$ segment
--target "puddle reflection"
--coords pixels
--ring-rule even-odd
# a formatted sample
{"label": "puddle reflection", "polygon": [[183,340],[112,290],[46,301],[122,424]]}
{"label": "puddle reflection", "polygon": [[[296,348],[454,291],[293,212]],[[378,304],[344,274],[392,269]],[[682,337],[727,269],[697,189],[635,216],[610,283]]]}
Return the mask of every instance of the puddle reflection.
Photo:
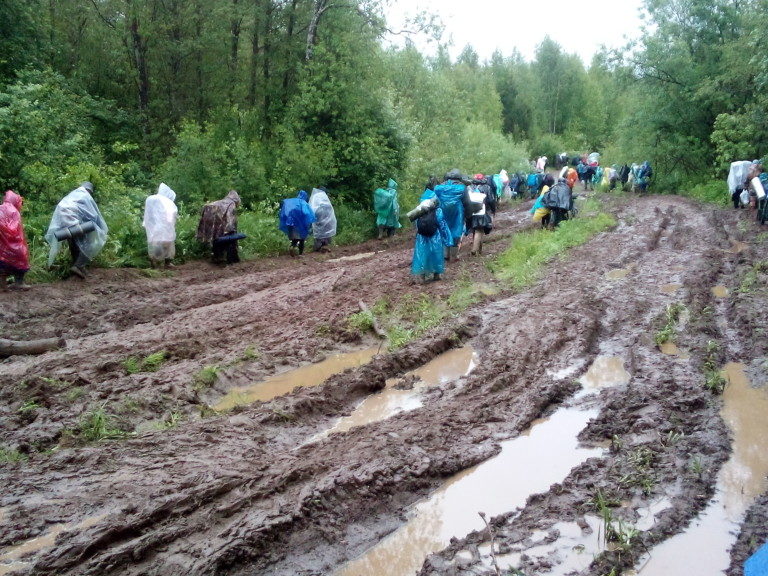
{"label": "puddle reflection", "polygon": [[766,490],[766,476],[768,472],[768,452],[764,449],[768,444],[768,391],[751,387],[744,371],[744,365],[733,363],[724,366],[723,373],[729,383],[723,394],[724,404],[721,414],[733,433],[733,453],[719,473],[715,496],[700,516],[696,518],[685,532],[666,541],[653,549],[646,563],[638,572],[643,576],[666,576],[670,574],[719,574],[724,572],[730,564],[729,550],[735,540],[741,518],[756,497]]}
{"label": "puddle reflection", "polygon": [[367,363],[380,351],[378,347],[358,351],[334,355],[321,362],[305,366],[283,373],[277,374],[251,386],[234,388],[227,393],[213,408],[218,411],[226,411],[237,406],[250,404],[258,401],[265,402],[288,393],[297,387],[312,387],[320,385],[333,375],[340,373],[347,369],[361,366]]}
{"label": "puddle reflection", "polygon": [[[445,352],[423,366],[405,375],[403,379],[389,379],[384,390],[367,398],[347,417],[342,418],[330,429],[313,437],[311,441],[315,441],[333,432],[345,431],[358,426],[386,419],[398,412],[416,409],[423,405],[420,398],[423,388],[446,384],[470,373],[476,365],[477,356],[471,345]],[[395,388],[396,383],[413,375],[418,379],[411,390],[400,390]]]}
{"label": "puddle reflection", "polygon": [[485,527],[477,512],[483,511],[489,518],[523,505],[530,494],[546,491],[554,483],[560,481],[575,467],[590,457],[602,455],[602,450],[582,448],[578,444],[577,435],[598,411],[579,411],[575,409],[559,409],[548,419],[536,422],[523,436],[501,443],[502,450],[499,455],[452,478],[428,500],[415,506],[413,518],[404,526],[381,541],[361,557],[344,565],[336,572],[335,576],[375,575],[380,576],[403,576],[412,574],[420,568],[427,555],[445,547],[453,536],[460,535]]}

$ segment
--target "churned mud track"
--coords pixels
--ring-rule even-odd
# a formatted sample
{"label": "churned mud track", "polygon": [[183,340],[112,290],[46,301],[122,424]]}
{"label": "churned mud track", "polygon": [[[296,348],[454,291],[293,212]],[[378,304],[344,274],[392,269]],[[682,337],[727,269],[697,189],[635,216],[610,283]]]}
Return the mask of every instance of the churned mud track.
{"label": "churned mud track", "polygon": [[[585,443],[613,445],[601,458],[589,459],[549,492],[530,498],[525,508],[494,518],[495,540],[510,549],[526,550],[531,530],[545,530],[586,510],[597,489],[632,504],[620,512],[631,517],[642,500],[666,495],[673,505],[659,516],[655,530],[637,541],[637,552],[683,527],[712,493],[712,474],[695,474],[687,464],[694,453],[705,470],[715,471],[728,454],[728,435],[718,415],[718,400],[703,388],[701,372],[708,341],[728,340],[717,361],[748,351],[754,322],[737,307],[715,303],[711,287],[732,282],[739,268],[750,265],[751,251],[733,253],[731,241],[743,240],[735,213],[706,210],[677,197],[651,197],[616,204],[619,225],[548,266],[545,277],[528,291],[491,298],[400,351],[378,355],[370,364],[310,388],[220,417],[194,418],[195,412],[231,387],[363,342],[345,323],[361,299],[370,304],[385,295],[427,293],[436,297],[450,294],[452,282],[468,274],[478,281],[492,280],[480,259],[465,259],[449,270],[446,281],[422,286],[407,282],[411,243],[403,237],[373,257],[333,262],[317,257],[244,264],[232,269],[196,272],[190,264],[168,279],[105,276],[89,282],[87,294],[74,282],[42,289],[61,306],[54,313],[36,300],[11,304],[14,336],[42,337],[63,325],[68,314],[85,309],[81,323],[65,332],[69,348],[35,358],[15,358],[2,363],[3,417],[15,423],[2,433],[5,446],[53,445],[93,401],[117,404],[128,395],[144,401],[127,425],[158,417],[172,408],[190,415],[179,427],[126,440],[60,450],[5,467],[0,474],[6,492],[0,499],[0,545],[7,546],[48,532],[54,523],[68,526],[55,542],[25,559],[18,571],[31,574],[328,574],[403,523],[403,510],[454,474],[499,452],[498,441],[519,435],[535,420],[572,400],[580,385],[574,381],[598,356],[620,357],[631,377],[628,385],[603,390],[592,402],[601,411],[581,436]],[[421,408],[307,444],[307,440],[394,377],[463,342],[472,342],[481,360],[471,375],[425,392]],[[478,544],[489,539],[484,531],[470,535],[426,561],[424,574],[480,573]],[[668,304],[683,302],[691,313],[678,341],[692,352],[688,363],[660,353],[653,341]],[[502,214],[485,252],[488,258],[506,247],[504,238],[527,224],[522,207]],[[126,374],[121,362],[129,355],[143,356],[163,349],[171,359],[152,374]],[[194,391],[193,374],[208,365],[224,366],[213,390]],[[625,482],[638,476],[630,455],[647,449],[651,482]],[[32,390],[44,405],[31,423],[19,418],[18,410]],[[65,400],[73,384],[85,391],[77,402]],[[354,250],[360,253],[383,247],[371,242]],[[683,285],[675,292],[661,290],[670,282]],[[258,359],[244,353],[249,345],[259,350]],[[599,562],[590,573],[602,574]]]}

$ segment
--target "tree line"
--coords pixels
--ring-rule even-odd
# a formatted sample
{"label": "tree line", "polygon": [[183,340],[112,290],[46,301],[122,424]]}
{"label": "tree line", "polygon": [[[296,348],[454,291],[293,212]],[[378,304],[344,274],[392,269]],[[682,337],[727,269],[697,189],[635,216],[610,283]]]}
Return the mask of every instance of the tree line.
{"label": "tree line", "polygon": [[[383,48],[382,40],[388,31],[381,0],[5,0],[0,6],[0,183],[25,195],[28,230],[35,253],[55,202],[84,179],[94,182],[112,233],[113,249],[105,251],[104,264],[141,264],[140,214],[144,199],[163,180],[177,191],[184,225],[190,228],[201,204],[235,188],[258,222],[255,237],[271,238],[265,227],[274,225],[277,201],[299,189],[325,184],[349,215],[346,226],[350,241],[374,233],[370,193],[394,176],[407,203],[416,199],[427,177],[453,168],[486,173],[525,170],[528,157],[598,150],[607,163],[650,160],[657,170],[657,188],[675,190],[722,178],[730,160],[763,157],[768,143],[768,117],[766,113],[768,0],[645,0],[645,19],[638,18],[639,39],[625,49],[599,52],[587,66],[549,37],[543,38],[532,61],[496,53],[486,62],[469,46],[453,61],[444,45],[434,57],[421,54],[411,42],[399,48]],[[422,33],[439,34],[439,27],[424,18]],[[276,249],[271,239],[251,248],[260,253]],[[344,238],[345,221],[340,218],[340,236]]]}

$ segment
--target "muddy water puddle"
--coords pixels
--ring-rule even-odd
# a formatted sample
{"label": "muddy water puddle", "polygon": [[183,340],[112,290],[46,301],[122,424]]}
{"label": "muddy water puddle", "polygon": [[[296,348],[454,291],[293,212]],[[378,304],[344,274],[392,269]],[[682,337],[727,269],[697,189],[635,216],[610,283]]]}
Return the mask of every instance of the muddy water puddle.
{"label": "muddy water puddle", "polygon": [[274,375],[262,381],[249,386],[234,388],[225,395],[213,408],[218,411],[226,411],[238,406],[250,404],[258,401],[265,402],[288,393],[297,387],[312,387],[320,385],[333,375],[340,373],[347,369],[361,366],[367,363],[381,350],[377,347],[346,353],[335,354],[318,363],[305,366],[286,372]]}
{"label": "muddy water puddle", "polygon": [[624,362],[622,358],[615,356],[598,356],[584,375],[579,379],[583,386],[585,391],[591,391],[609,386],[622,385],[626,385],[630,379],[630,374],[624,369]]}
{"label": "muddy water puddle", "polygon": [[[342,432],[358,426],[383,420],[399,412],[416,409],[422,405],[421,394],[425,388],[446,384],[470,373],[476,365],[478,355],[470,345],[461,348],[453,349],[438,356],[423,366],[407,374],[402,378],[388,380],[386,386],[382,391],[367,398],[348,416],[340,419],[332,428],[313,437],[310,441],[316,441],[334,432]],[[398,389],[398,383],[408,381],[413,378],[417,379],[410,389]]]}
{"label": "muddy water puddle", "polygon": [[727,287],[721,285],[717,285],[711,289],[712,294],[717,298],[727,298],[729,295],[729,291]]}
{"label": "muddy water puddle", "polygon": [[768,390],[750,387],[742,364],[732,363],[725,366],[723,371],[728,383],[723,395],[724,403],[721,415],[731,429],[733,437],[733,451],[730,458],[719,472],[715,495],[705,510],[693,521],[686,531],[668,540],[651,550],[649,558],[640,564],[639,575],[644,576],[665,576],[669,574],[692,574],[711,575],[724,573],[730,563],[729,550],[735,540],[742,517],[754,499],[768,488],[766,477],[768,473],[768,453],[765,449],[768,443]]}
{"label": "muddy water puddle", "polygon": [[661,286],[661,292],[664,293],[670,294],[675,292],[682,288],[682,284],[676,283],[669,283]]}
{"label": "muddy water puddle", "polygon": [[538,421],[524,434],[514,439],[501,443],[502,453],[453,477],[426,501],[415,506],[411,520],[404,526],[385,538],[361,557],[348,563],[335,572],[335,576],[358,576],[362,574],[382,576],[409,576],[421,567],[426,556],[443,548],[450,542],[451,537],[482,529],[484,524],[478,513],[483,512],[489,517],[512,510],[524,504],[529,495],[545,491],[554,483],[562,480],[573,468],[591,457],[599,457],[603,450],[579,447],[577,436],[591,418],[597,416],[597,411],[582,411],[574,409],[559,409],[549,419]]}
{"label": "muddy water puddle", "polygon": [[608,279],[613,279],[613,280],[626,278],[631,271],[629,268],[621,268],[612,270],[606,272],[605,277]]}
{"label": "muddy water puddle", "polygon": [[76,530],[80,531],[95,525],[108,516],[105,514],[89,518],[77,524],[54,524],[47,533],[41,536],[30,539],[20,544],[6,548],[0,552],[0,575],[3,575],[30,567],[31,563],[24,561],[24,558],[30,555],[50,547],[54,545],[58,536],[64,532]]}
{"label": "muddy water puddle", "polygon": [[367,252],[348,256],[339,257],[327,260],[330,263],[337,262],[356,261],[365,259],[373,256],[379,252]]}

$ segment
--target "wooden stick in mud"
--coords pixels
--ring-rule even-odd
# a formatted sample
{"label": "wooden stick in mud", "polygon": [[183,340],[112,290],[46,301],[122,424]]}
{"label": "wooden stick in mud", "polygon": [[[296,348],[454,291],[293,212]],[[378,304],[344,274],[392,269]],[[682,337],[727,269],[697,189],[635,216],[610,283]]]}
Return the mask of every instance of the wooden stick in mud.
{"label": "wooden stick in mud", "polygon": [[372,324],[374,332],[380,337],[386,339],[386,334],[380,327],[375,316],[369,309],[365,303],[361,300],[359,300],[359,306],[362,312],[370,314],[372,320]]}
{"label": "wooden stick in mud", "polygon": [[66,346],[66,341],[62,338],[47,338],[28,341],[17,341],[5,339],[0,339],[0,357],[16,355],[41,354],[45,352],[61,348]]}

